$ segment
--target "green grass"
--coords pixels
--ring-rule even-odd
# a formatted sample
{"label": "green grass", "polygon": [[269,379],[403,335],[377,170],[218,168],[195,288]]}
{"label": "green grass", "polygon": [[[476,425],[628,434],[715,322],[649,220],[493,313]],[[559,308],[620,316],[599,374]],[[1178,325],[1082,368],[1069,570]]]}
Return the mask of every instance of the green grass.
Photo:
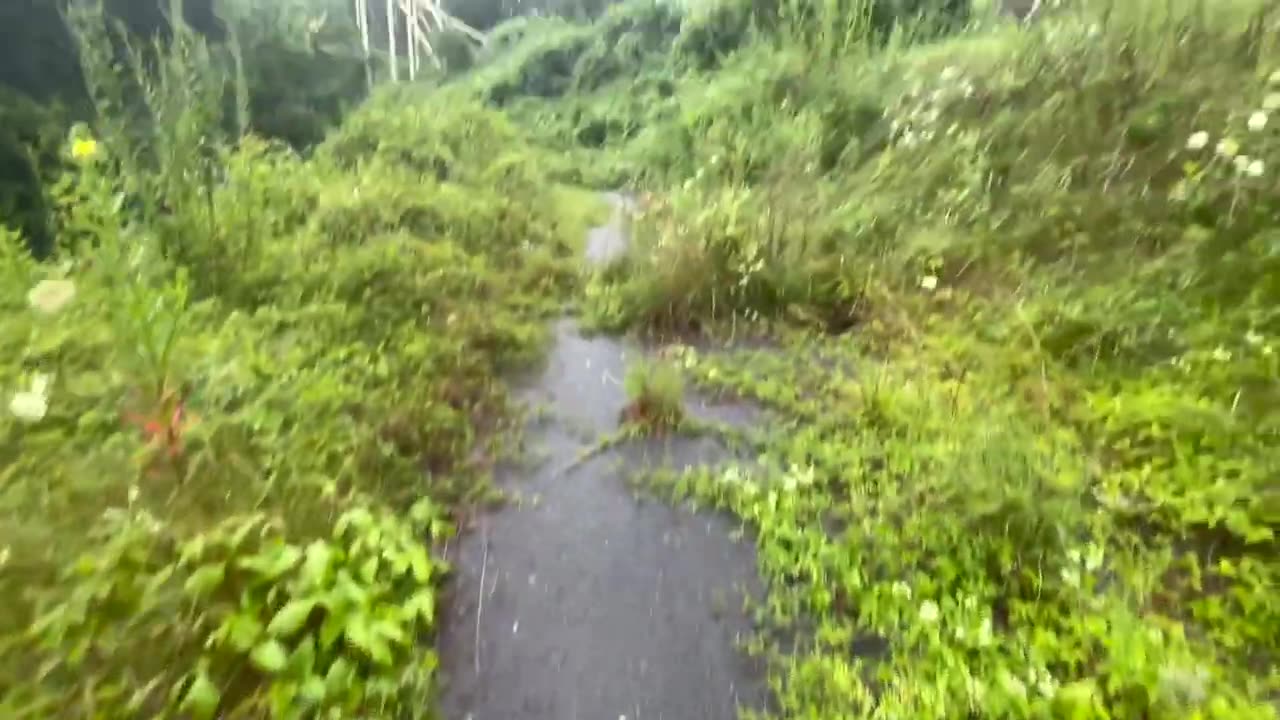
{"label": "green grass", "polygon": [[665,432],[679,427],[684,419],[684,379],[679,369],[666,362],[651,360],[641,360],[631,364],[623,381],[629,402],[624,411],[624,421],[629,425],[643,432]]}

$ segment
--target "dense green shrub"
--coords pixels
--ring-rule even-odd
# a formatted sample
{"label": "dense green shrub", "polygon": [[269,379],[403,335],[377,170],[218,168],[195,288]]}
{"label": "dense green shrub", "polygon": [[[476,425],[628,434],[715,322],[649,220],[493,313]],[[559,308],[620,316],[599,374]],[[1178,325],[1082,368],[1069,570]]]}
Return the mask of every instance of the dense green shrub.
{"label": "dense green shrub", "polygon": [[0,589],[10,601],[0,626],[0,713],[7,717],[424,717],[431,713],[436,586],[446,569],[433,555],[433,543],[448,538],[452,503],[482,494],[485,435],[506,409],[497,375],[503,366],[531,355],[543,340],[542,319],[576,282],[573,249],[595,207],[549,183],[518,133],[492,112],[465,102],[432,114],[385,97],[362,110],[308,161],[281,144],[222,132],[221,115],[227,83],[198,38],[181,32],[142,73],[140,118],[110,114],[123,107],[121,78],[96,65],[91,43],[85,57],[103,115],[92,127],[77,126],[60,151],[71,167],[52,188],[59,247],[49,262],[35,262],[11,232],[0,237],[0,336],[9,352],[0,368],[6,403],[0,422]]}

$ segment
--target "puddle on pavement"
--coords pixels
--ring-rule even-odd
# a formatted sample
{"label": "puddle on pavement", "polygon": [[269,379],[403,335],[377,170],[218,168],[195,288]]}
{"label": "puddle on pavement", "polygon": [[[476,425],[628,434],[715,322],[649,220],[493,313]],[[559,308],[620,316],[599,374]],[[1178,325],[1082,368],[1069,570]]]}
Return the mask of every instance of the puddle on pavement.
{"label": "puddle on pavement", "polygon": [[[615,431],[627,397],[622,384],[627,360],[642,350],[614,338],[581,336],[572,320],[561,320],[554,326],[555,342],[542,370],[521,388],[522,400],[549,410],[525,428],[525,443],[542,462],[497,470],[496,483],[526,499],[485,515],[451,550],[455,574],[441,622],[442,712],[445,720],[732,720],[740,708],[764,708],[767,692],[762,661],[748,657],[739,646],[753,631],[743,608],[744,593],[760,595],[753,546],[730,536],[737,527],[729,518],[638,499],[626,481],[635,470],[662,464],[679,468],[726,461],[731,453],[715,439],[678,437],[623,444],[584,461],[578,460],[598,439]],[[598,261],[626,248],[616,212],[612,223],[589,237],[588,260]],[[741,425],[755,420],[750,408],[696,400],[691,406],[696,416]]]}

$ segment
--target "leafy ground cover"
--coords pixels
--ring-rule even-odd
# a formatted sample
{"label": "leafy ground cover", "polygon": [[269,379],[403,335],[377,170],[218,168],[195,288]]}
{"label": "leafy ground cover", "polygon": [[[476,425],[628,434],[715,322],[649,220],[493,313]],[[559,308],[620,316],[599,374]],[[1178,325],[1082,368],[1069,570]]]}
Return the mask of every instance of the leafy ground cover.
{"label": "leafy ground cover", "polygon": [[5,394],[0,433],[0,588],[7,600],[0,626],[0,715],[17,718],[160,717],[401,717],[430,715],[436,586],[446,570],[431,545],[450,536],[455,505],[484,492],[490,431],[507,412],[500,370],[534,356],[544,338],[542,317],[557,310],[577,282],[578,245],[597,206],[583,195],[547,182],[537,152],[498,114],[460,98],[429,113],[404,112],[406,97],[392,89],[371,100],[308,158],[257,137],[221,134],[227,78],[194,35],[184,31],[161,54],[121,73],[106,66],[102,36],[82,35],[85,62],[100,111],[100,123],[75,129],[62,151],[68,170],[51,189],[58,247],[49,262],[36,263],[11,231],[0,236],[0,337],[6,350],[0,373]]}

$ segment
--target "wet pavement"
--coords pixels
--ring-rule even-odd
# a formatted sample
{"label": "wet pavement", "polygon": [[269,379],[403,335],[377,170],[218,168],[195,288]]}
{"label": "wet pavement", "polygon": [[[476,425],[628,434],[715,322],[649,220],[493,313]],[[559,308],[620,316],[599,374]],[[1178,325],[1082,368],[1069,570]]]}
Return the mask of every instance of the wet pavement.
{"label": "wet pavement", "polygon": [[[635,496],[626,480],[644,467],[716,464],[730,453],[715,439],[675,437],[626,443],[580,462],[582,453],[616,430],[627,398],[622,383],[627,361],[642,351],[614,338],[581,336],[573,322],[564,319],[555,325],[555,342],[543,369],[520,389],[522,400],[547,410],[525,426],[525,445],[540,460],[536,466],[499,468],[496,482],[521,500],[477,518],[476,526],[450,549],[455,572],[445,613],[441,616],[442,718],[449,720],[725,720],[738,717],[738,707],[762,709],[767,695],[762,662],[746,656],[738,644],[748,639],[752,625],[743,611],[744,593],[760,594],[751,543],[730,537],[737,526],[724,516],[700,513]],[[616,215],[610,226],[592,232],[587,258],[603,262],[626,246]],[[746,407],[695,403],[691,409],[698,415],[724,422],[749,423],[754,417]]]}

